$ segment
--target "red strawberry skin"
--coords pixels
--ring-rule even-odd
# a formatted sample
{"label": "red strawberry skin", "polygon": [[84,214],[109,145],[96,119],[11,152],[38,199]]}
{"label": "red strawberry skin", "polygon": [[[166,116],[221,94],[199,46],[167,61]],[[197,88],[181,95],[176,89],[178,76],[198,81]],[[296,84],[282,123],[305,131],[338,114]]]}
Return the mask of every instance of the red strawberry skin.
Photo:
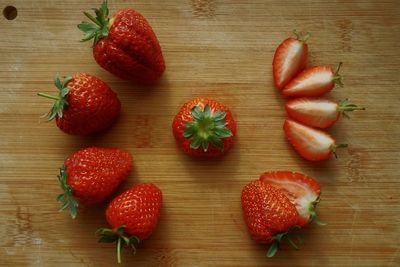
{"label": "red strawberry skin", "polygon": [[[178,143],[185,153],[191,156],[210,157],[219,157],[225,154],[232,147],[236,133],[237,129],[237,125],[230,110],[224,105],[217,101],[210,99],[202,97],[198,97],[191,100],[186,103],[182,106],[177,114],[174,119],[172,124],[173,132],[174,136]],[[225,123],[226,121],[226,126],[232,133],[232,137],[223,138],[224,149],[222,150],[215,147],[211,144],[209,148],[206,152],[201,149],[194,149],[190,147],[190,140],[184,137],[183,133],[186,127],[185,124],[189,122],[193,121],[192,110],[194,106],[198,106],[204,108],[205,105],[209,105],[214,112],[218,111],[222,111],[226,112]]]}
{"label": "red strawberry skin", "polygon": [[293,226],[297,225],[299,218],[296,208],[280,189],[262,181],[256,180],[248,184],[243,188],[242,193],[241,200],[244,218],[248,230],[255,241],[266,244],[271,243],[275,234],[286,232]]}
{"label": "red strawberry skin", "polygon": [[300,73],[292,80],[285,87],[282,91],[283,95],[291,97],[304,97],[311,96],[309,97],[321,96],[329,92],[333,89],[335,85],[334,76],[335,71],[331,67],[327,66],[313,66],[315,67],[310,67],[304,70]]}
{"label": "red strawberry skin", "polygon": [[308,51],[308,46],[306,43],[295,38],[286,38],[278,47],[275,52],[273,60],[273,74],[275,85],[278,89],[283,89],[295,75],[305,67],[307,61]]}
{"label": "red strawberry skin", "polygon": [[63,111],[63,117],[56,116],[56,123],[59,128],[66,133],[74,135],[87,135],[100,132],[110,127],[117,119],[120,113],[121,108],[121,104],[117,96],[106,83],[94,76],[84,73],[78,73],[69,81],[67,85],[69,89],[68,98],[68,105]]}
{"label": "red strawberry skin", "polygon": [[155,34],[146,19],[139,13],[132,9],[122,9],[115,14],[111,20],[112,24],[109,30],[108,36],[100,40],[94,47],[93,54],[96,61],[100,66],[122,79],[129,80],[145,84],[153,83],[161,77],[165,69],[165,64],[160,45]]}
{"label": "red strawberry skin", "polygon": [[311,161],[315,161],[326,160],[330,158],[333,153],[333,149],[336,144],[335,140],[328,134],[322,131],[302,124],[286,118],[283,128],[287,138],[290,143],[299,154],[304,158]]}
{"label": "red strawberry skin", "polygon": [[289,116],[294,119],[309,126],[320,128],[327,128],[331,126],[336,123],[340,116],[340,112],[338,110],[338,104],[335,100],[320,98],[303,97],[301,98],[296,98],[287,102],[285,105],[285,108]]}
{"label": "red strawberry skin", "polygon": [[86,205],[90,205],[102,202],[125,180],[132,169],[132,157],[130,153],[121,149],[111,148],[90,147],[88,148],[82,149],[74,153],[65,160],[65,164],[67,176],[67,183],[72,188],[74,197],[78,199],[79,203]]}
{"label": "red strawberry skin", "polygon": [[117,228],[123,225],[126,226],[125,231],[128,235],[135,236],[142,240],[144,240],[148,238],[156,228],[160,215],[162,203],[162,192],[158,187],[151,183],[145,183],[134,186],[119,195],[111,201],[106,210],[106,220],[112,228]]}
{"label": "red strawberry skin", "polygon": [[297,210],[299,214],[299,219],[297,223],[299,226],[303,226],[309,223],[312,218],[312,214],[310,212],[310,208],[313,208],[315,201],[317,201],[321,193],[320,187],[320,183],[315,179],[309,176],[307,176],[301,173],[288,171],[272,171],[263,173],[260,177],[260,181],[267,183],[273,186],[280,188],[288,199],[295,205]]}

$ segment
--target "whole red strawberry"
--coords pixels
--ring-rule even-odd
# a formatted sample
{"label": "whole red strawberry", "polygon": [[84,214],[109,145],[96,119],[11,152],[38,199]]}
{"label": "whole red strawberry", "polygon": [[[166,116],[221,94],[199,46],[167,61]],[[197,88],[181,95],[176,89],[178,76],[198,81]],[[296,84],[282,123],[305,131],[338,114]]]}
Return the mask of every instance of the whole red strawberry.
{"label": "whole red strawberry", "polygon": [[95,9],[96,18],[86,12],[83,13],[94,23],[84,22],[78,25],[79,29],[86,33],[82,41],[87,41],[94,38],[93,50],[93,54],[96,61],[100,66],[122,79],[134,81],[147,84],[152,83],[159,79],[165,70],[165,64],[160,45],[155,34],[146,19],[139,13],[132,9],[123,9],[119,11],[110,19],[108,18],[109,12],[107,5],[107,1],[104,1],[100,9]]}
{"label": "whole red strawberry", "polygon": [[57,199],[62,205],[61,210],[68,208],[72,217],[75,218],[77,214],[77,209],[78,203],[85,205],[91,205],[99,203],[105,200],[127,177],[132,168],[132,157],[129,152],[115,148],[111,148],[89,147],[78,151],[74,153],[66,159],[64,164],[60,169],[59,181],[64,193],[59,195]]}
{"label": "whole red strawberry", "polygon": [[62,82],[59,77],[55,77],[55,85],[59,91],[59,96],[53,96],[43,93],[39,93],[38,95],[53,99],[56,101],[47,115],[48,120],[56,119],[56,123],[59,128],[66,133],[74,135],[87,135],[97,133],[110,127],[117,119],[120,113],[121,105],[116,93],[112,91],[108,85],[96,77],[85,73],[79,73],[71,77],[65,77]]}
{"label": "whole red strawberry", "polygon": [[272,257],[278,250],[280,241],[292,230],[298,228],[299,215],[294,204],[289,199],[280,188],[274,186],[268,183],[265,183],[259,180],[256,180],[246,185],[243,189],[241,199],[244,218],[249,232],[254,240],[260,243],[271,244],[267,256]]}
{"label": "whole red strawberry", "polygon": [[148,238],[156,228],[160,215],[162,203],[162,192],[158,187],[151,183],[145,183],[134,186],[122,193],[111,201],[106,210],[106,218],[108,223],[113,229],[102,228],[97,231],[98,236],[100,237],[99,242],[110,243],[116,241],[117,243],[117,255],[118,263],[122,262],[120,252],[124,245],[133,247],[132,248],[136,251],[135,247],[142,241]]}
{"label": "whole red strawberry", "polygon": [[236,132],[237,126],[229,109],[225,106],[217,101],[201,97],[191,100],[183,105],[178,113],[175,117],[172,124],[173,131],[175,138],[185,153],[192,156],[216,157],[224,155],[232,146]]}

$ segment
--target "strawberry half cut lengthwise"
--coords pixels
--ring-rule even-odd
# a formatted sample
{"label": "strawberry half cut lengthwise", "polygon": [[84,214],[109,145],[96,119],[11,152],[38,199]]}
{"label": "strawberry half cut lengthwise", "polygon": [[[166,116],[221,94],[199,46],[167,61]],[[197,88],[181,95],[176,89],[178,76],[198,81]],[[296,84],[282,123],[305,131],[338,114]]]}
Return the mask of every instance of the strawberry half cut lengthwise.
{"label": "strawberry half cut lengthwise", "polygon": [[287,102],[285,105],[285,109],[290,117],[304,124],[312,127],[323,128],[327,128],[331,126],[337,122],[341,115],[346,118],[350,118],[347,112],[351,112],[357,110],[365,110],[365,108],[361,107],[351,103],[346,99],[342,101],[338,102],[334,100],[325,98],[301,97],[303,98],[296,98]]}
{"label": "strawberry half cut lengthwise", "polygon": [[311,161],[315,161],[326,160],[330,158],[334,154],[337,158],[336,152],[337,148],[347,147],[347,144],[337,144],[334,138],[325,132],[321,130],[310,127],[289,119],[286,119],[283,127],[285,135],[289,142],[298,153],[304,158]]}
{"label": "strawberry half cut lengthwise", "polygon": [[339,72],[342,62],[340,62],[336,70],[328,66],[318,66],[310,67],[306,69],[301,72],[293,79],[288,83],[282,91],[283,95],[291,97],[320,96],[330,92],[334,87],[336,83],[340,86],[343,86],[342,77]]}
{"label": "strawberry half cut lengthwise", "polygon": [[160,79],[165,70],[165,64],[160,45],[156,36],[147,20],[138,12],[132,9],[124,9],[120,10],[113,15],[111,19],[109,17],[109,10],[107,4],[105,0],[99,9],[94,9],[95,17],[84,11],[85,16],[92,22],[83,22],[77,26],[85,35],[82,41],[94,40],[93,45],[93,55],[96,61],[100,66],[122,79],[136,82],[144,84],[150,84]]}
{"label": "strawberry half cut lengthwise", "polygon": [[273,69],[273,74],[275,86],[279,89],[283,89],[295,75],[305,67],[307,61],[308,51],[308,45],[306,43],[311,34],[307,33],[298,33],[294,31],[296,38],[290,37],[283,41],[277,48],[275,52],[272,65]]}
{"label": "strawberry half cut lengthwise", "polygon": [[299,219],[297,223],[300,227],[302,227],[315,220],[319,224],[324,224],[317,218],[316,206],[319,202],[321,193],[320,184],[317,180],[309,176],[307,176],[301,173],[288,171],[271,171],[263,173],[260,177],[260,181],[270,184],[281,189],[286,196],[295,205],[299,215]]}

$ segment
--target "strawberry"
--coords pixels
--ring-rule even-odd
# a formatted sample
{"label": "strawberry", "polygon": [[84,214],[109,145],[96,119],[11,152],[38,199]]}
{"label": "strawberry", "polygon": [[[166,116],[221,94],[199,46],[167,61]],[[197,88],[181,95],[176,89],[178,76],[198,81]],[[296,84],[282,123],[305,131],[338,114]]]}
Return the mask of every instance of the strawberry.
{"label": "strawberry", "polygon": [[318,98],[302,97],[304,98],[297,98],[289,101],[285,104],[285,108],[289,116],[306,125],[319,128],[326,128],[331,126],[336,123],[342,113],[343,118],[344,117],[350,118],[349,117],[346,112],[350,112],[356,110],[365,110],[365,108],[358,107],[354,104],[349,103],[347,99],[339,102],[330,99]]}
{"label": "strawberry", "polygon": [[129,80],[145,84],[149,84],[159,80],[165,69],[165,64],[160,45],[155,34],[146,19],[139,13],[132,9],[124,9],[117,11],[111,19],[108,17],[109,13],[106,0],[99,9],[94,9],[96,18],[86,12],[83,13],[94,23],[88,22],[83,22],[77,27],[86,33],[82,41],[94,40],[93,47],[93,55],[97,63],[105,69],[120,78],[125,80]]}
{"label": "strawberry", "polygon": [[127,177],[132,168],[132,157],[129,152],[120,149],[112,148],[89,147],[78,151],[69,156],[65,161],[63,166],[60,169],[60,173],[58,177],[61,187],[65,193],[59,195],[57,199],[62,205],[61,210],[69,208],[72,218],[76,218],[78,204],[91,205],[103,202]]}
{"label": "strawberry", "polygon": [[315,96],[320,96],[327,93],[333,89],[336,83],[337,84],[342,87],[343,85],[341,81],[342,77],[338,74],[342,63],[340,62],[335,72],[331,67],[325,66],[318,66],[310,67],[304,70],[300,73],[292,80],[286,85],[282,91],[283,95],[292,97]]}
{"label": "strawberry", "polygon": [[173,131],[175,138],[185,153],[192,156],[215,157],[224,155],[232,146],[237,126],[229,109],[225,106],[217,101],[201,97],[191,100],[183,105],[178,113],[175,117],[172,124]]}
{"label": "strawberry", "polygon": [[260,181],[280,188],[288,199],[294,204],[299,215],[299,219],[297,223],[300,226],[304,226],[315,219],[317,223],[321,224],[317,217],[315,209],[320,200],[320,185],[318,181],[313,178],[300,173],[288,171],[274,171],[263,173],[260,177]]}
{"label": "strawberry", "polygon": [[303,69],[305,65],[307,60],[308,50],[308,46],[306,42],[310,35],[309,33],[299,34],[295,31],[296,38],[289,38],[283,41],[277,48],[275,52],[272,65],[273,67],[273,75],[275,84],[278,89],[283,89],[286,85],[297,73]]}
{"label": "strawberry", "polygon": [[347,147],[346,143],[337,145],[335,140],[328,134],[322,131],[302,124],[286,118],[283,128],[286,136],[288,140],[297,152],[304,158],[308,160],[313,161],[325,160],[330,158],[333,153],[336,156],[336,148]]}
{"label": "strawberry", "polygon": [[84,73],[79,73],[71,77],[65,77],[62,82],[57,75],[55,79],[55,85],[59,91],[59,96],[54,96],[43,93],[37,95],[56,100],[50,111],[46,115],[49,121],[55,118],[57,126],[66,133],[74,135],[87,135],[97,133],[110,127],[117,119],[120,113],[121,108],[121,104],[115,92],[113,92],[107,84],[94,76]]}
{"label": "strawberry", "polygon": [[[257,180],[251,182],[244,187],[242,191],[241,200],[244,218],[246,224],[249,232],[254,240],[260,243],[271,244],[267,256],[272,257],[278,250],[280,241],[291,231],[298,228],[299,215],[295,206],[285,194],[283,190],[268,183]],[[289,238],[289,242],[294,245]]]}
{"label": "strawberry", "polygon": [[118,263],[121,263],[121,251],[124,245],[131,246],[136,253],[136,246],[142,241],[148,238],[156,228],[160,215],[162,203],[162,192],[158,187],[151,183],[143,183],[130,188],[113,199],[106,209],[106,220],[113,229],[101,228],[96,232],[99,237],[99,242],[111,243],[117,241],[117,255]]}

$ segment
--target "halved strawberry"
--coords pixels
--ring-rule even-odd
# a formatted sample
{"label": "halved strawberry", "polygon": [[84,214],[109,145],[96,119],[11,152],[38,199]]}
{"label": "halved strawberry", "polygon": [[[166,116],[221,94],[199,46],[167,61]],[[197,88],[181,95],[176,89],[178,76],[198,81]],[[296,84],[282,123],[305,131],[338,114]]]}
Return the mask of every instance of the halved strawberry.
{"label": "halved strawberry", "polygon": [[331,91],[336,84],[343,86],[339,72],[342,63],[340,62],[336,70],[328,66],[318,66],[310,67],[306,69],[299,74],[292,80],[288,83],[282,91],[283,95],[292,97],[313,96],[320,96]]}
{"label": "halved strawberry", "polygon": [[288,140],[297,152],[304,158],[308,160],[313,161],[325,160],[330,158],[333,153],[336,156],[336,149],[342,147],[347,147],[346,143],[337,145],[335,140],[327,133],[322,131],[302,124],[286,118],[283,128],[286,136]]}
{"label": "halved strawberry", "polygon": [[345,117],[349,118],[346,112],[350,112],[356,110],[363,110],[366,108],[358,107],[357,105],[349,103],[347,99],[342,101],[338,102],[334,100],[323,98],[318,98],[304,97],[302,98],[297,98],[289,101],[285,104],[285,108],[289,116],[306,125],[319,128],[325,128],[329,127],[335,123],[339,118],[341,113]]}
{"label": "halved strawberry", "polygon": [[305,65],[307,60],[308,50],[308,46],[306,42],[310,35],[310,33],[300,34],[294,31],[296,38],[288,38],[281,43],[277,48],[275,52],[272,65],[273,67],[273,75],[275,84],[277,88],[281,89],[285,87],[288,83],[297,73],[303,69]]}
{"label": "halved strawberry", "polygon": [[267,183],[282,189],[284,193],[295,206],[299,215],[299,219],[297,223],[299,226],[303,226],[309,223],[315,219],[318,224],[322,223],[318,220],[315,208],[320,200],[320,185],[318,181],[313,178],[297,172],[285,171],[272,171],[263,173],[260,177],[260,181]]}

